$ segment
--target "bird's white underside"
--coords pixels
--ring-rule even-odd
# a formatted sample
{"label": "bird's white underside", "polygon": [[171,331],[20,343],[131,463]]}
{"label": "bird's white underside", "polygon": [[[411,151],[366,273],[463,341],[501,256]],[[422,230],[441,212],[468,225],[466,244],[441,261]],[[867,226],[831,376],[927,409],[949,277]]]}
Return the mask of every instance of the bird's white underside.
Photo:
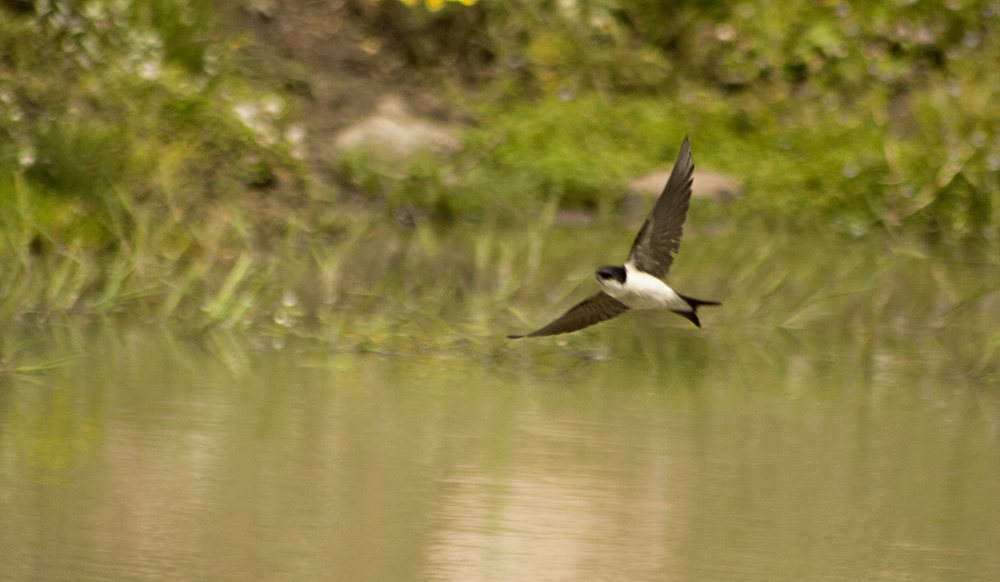
{"label": "bird's white underside", "polygon": [[663,309],[688,312],[692,310],[689,304],[660,279],[637,269],[633,264],[627,262],[624,266],[626,273],[624,286],[614,279],[606,280],[598,279],[603,291],[632,309]]}

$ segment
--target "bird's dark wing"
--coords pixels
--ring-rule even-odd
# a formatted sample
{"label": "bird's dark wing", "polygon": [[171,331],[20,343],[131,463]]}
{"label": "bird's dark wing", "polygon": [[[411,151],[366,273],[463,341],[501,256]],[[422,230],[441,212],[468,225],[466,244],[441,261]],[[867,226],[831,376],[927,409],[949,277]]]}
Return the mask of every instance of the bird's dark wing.
{"label": "bird's dark wing", "polygon": [[694,168],[688,136],[685,136],[671,173],[664,189],[637,235],[634,241],[627,260],[646,273],[662,278],[668,273],[673,261],[673,254],[678,251],[691,195]]}
{"label": "bird's dark wing", "polygon": [[531,337],[555,335],[576,331],[603,321],[613,318],[630,309],[626,305],[603,292],[598,292],[577,304],[560,317],[542,328],[525,335],[511,335],[507,338],[515,339],[525,337]]}

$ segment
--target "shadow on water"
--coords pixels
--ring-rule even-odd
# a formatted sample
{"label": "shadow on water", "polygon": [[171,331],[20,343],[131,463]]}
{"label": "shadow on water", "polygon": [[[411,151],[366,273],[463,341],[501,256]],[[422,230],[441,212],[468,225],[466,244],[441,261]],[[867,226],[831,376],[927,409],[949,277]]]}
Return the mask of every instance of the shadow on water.
{"label": "shadow on water", "polygon": [[[511,343],[501,339],[509,327],[544,317],[586,290],[590,267],[567,258],[586,236],[567,230],[538,251],[537,264],[563,266],[534,272],[532,286],[505,287],[499,272],[517,278],[530,270],[527,249],[496,235],[481,253],[480,268],[494,278],[459,282],[500,300],[447,308],[464,315],[443,334],[469,329],[468,338],[439,349],[418,349],[420,341],[395,338],[390,349],[358,350],[287,337],[279,344],[213,332],[187,342],[161,330],[69,327],[21,350],[20,362],[44,362],[68,353],[80,356],[58,367],[0,376],[0,555],[4,556],[3,580],[64,580],[157,577],[184,579],[576,580],[993,580],[1000,577],[1000,479],[1000,397],[996,389],[997,265],[860,244],[819,252],[805,260],[789,241],[739,246],[732,234],[687,238],[672,281],[686,293],[724,300],[700,332],[671,314],[626,316],[578,334],[542,341]],[[595,235],[586,252],[591,258],[623,233]],[[428,278],[426,291],[445,289]]]}

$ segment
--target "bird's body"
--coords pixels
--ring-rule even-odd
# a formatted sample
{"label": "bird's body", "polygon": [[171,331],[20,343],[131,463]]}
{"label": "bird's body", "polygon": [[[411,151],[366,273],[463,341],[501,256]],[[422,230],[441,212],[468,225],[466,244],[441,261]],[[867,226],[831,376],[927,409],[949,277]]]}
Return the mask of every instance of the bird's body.
{"label": "bird's body", "polygon": [[684,317],[700,328],[697,309],[701,305],[721,305],[717,302],[700,300],[679,294],[666,284],[663,279],[673,262],[673,256],[678,250],[690,199],[694,168],[688,137],[685,137],[673,169],[664,189],[637,235],[625,264],[618,266],[603,266],[597,269],[595,275],[602,290],[582,301],[551,323],[529,334],[507,336],[511,339],[561,334],[575,331],[614,317],[631,309],[654,310],[668,310]]}
{"label": "bird's body", "polygon": [[627,262],[623,267],[626,273],[625,284],[620,283],[614,279],[604,279],[596,277],[604,293],[619,301],[631,309],[648,310],[668,310],[691,311],[691,307],[672,289],[662,280],[640,270]]}

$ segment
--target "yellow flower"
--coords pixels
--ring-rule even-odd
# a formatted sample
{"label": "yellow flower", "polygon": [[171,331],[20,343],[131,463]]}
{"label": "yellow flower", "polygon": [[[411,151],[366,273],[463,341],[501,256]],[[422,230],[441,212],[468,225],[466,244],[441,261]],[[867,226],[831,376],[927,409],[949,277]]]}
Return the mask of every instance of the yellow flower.
{"label": "yellow flower", "polygon": [[[466,6],[472,6],[479,0],[423,0],[428,10],[436,12],[440,10],[444,7],[446,1],[459,2]],[[409,6],[414,6],[420,3],[420,0],[398,0],[401,2]]]}
{"label": "yellow flower", "polygon": [[[424,0],[427,9],[433,12],[436,12],[442,9],[446,1],[459,2],[467,7],[473,5],[479,0]],[[420,0],[398,0],[409,6],[414,6],[420,3]]]}

